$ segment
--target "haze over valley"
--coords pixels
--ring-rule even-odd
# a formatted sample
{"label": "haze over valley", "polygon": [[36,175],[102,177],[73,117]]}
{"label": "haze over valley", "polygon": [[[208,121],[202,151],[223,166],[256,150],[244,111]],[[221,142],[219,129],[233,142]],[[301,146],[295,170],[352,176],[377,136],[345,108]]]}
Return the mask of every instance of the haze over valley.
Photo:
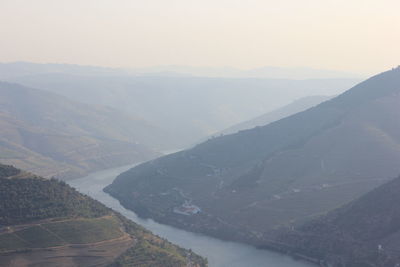
{"label": "haze over valley", "polygon": [[[345,204],[397,176],[400,172],[398,142],[400,135],[399,107],[400,67],[377,75],[359,84],[342,94],[317,106],[263,126],[229,135],[213,138],[192,148],[142,164],[122,174],[104,190],[121,201],[124,206],[133,210],[142,216],[153,218],[160,222],[225,239],[241,241],[256,245],[275,248],[275,231],[281,227],[293,228],[320,214]],[[316,262],[329,259],[321,255],[315,258]],[[345,258],[345,263],[354,261]],[[340,264],[333,259],[334,264]]]}
{"label": "haze over valley", "polygon": [[310,79],[304,80],[276,79],[244,78],[223,78],[172,76],[138,76],[129,74],[122,70],[79,66],[23,63],[1,64],[0,71],[0,76],[9,81],[63,95],[73,100],[92,105],[101,105],[115,108],[147,121],[151,124],[160,128],[176,139],[164,140],[163,149],[186,148],[213,134],[217,133],[233,125],[273,110],[300,98],[311,95],[333,95],[341,93],[358,82],[359,78]]}
{"label": "haze over valley", "polygon": [[220,0],[147,0],[68,0],[1,0],[0,9],[0,267],[88,267],[400,267],[400,261],[400,60],[400,2],[393,0],[370,1]]}

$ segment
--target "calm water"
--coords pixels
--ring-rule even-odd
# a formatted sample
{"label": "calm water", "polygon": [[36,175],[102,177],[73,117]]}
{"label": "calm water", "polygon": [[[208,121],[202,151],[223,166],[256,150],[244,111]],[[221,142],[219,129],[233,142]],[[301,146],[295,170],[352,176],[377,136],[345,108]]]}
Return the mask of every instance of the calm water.
{"label": "calm water", "polygon": [[223,241],[202,235],[189,232],[165,225],[157,223],[152,220],[145,220],[138,217],[134,212],[127,210],[120,205],[118,201],[102,191],[103,188],[111,183],[118,174],[127,170],[133,165],[106,170],[91,174],[85,177],[68,182],[69,184],[81,192],[90,196],[122,214],[133,221],[143,226],[159,236],[166,238],[170,241],[183,247],[190,249],[199,254],[208,258],[210,267],[309,267],[314,266],[303,262],[296,261],[289,257],[263,250],[260,250],[248,245],[232,242]]}

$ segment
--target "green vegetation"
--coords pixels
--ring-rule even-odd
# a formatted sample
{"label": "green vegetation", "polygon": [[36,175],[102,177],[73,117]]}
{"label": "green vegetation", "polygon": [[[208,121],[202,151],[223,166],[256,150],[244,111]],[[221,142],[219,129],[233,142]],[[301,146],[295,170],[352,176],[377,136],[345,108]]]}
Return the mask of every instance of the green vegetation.
{"label": "green vegetation", "polygon": [[111,212],[98,202],[88,197],[81,194],[63,182],[58,181],[53,179],[47,180],[38,177],[30,178],[6,179],[6,176],[8,173],[0,177],[0,213],[0,225],[7,225],[19,223],[25,223],[31,221],[50,218],[65,217],[98,217],[106,215]]}
{"label": "green vegetation", "polygon": [[68,243],[75,244],[81,244],[98,242],[112,239],[120,237],[123,234],[120,229],[120,224],[115,217],[108,217],[106,218],[84,219],[79,219],[75,220],[44,224],[43,227],[60,238]]}
{"label": "green vegetation", "polygon": [[172,267],[188,266],[189,261],[194,266],[203,267],[207,266],[206,260],[184,249],[178,247],[154,235],[148,231],[87,196],[81,194],[63,182],[54,179],[48,180],[23,172],[12,167],[0,164],[0,258],[3,251],[29,251],[34,253],[35,249],[46,248],[71,244],[90,244],[105,241],[111,241],[129,233],[134,241],[130,248],[121,255],[115,255],[116,261],[111,266]]}
{"label": "green vegetation", "polygon": [[29,244],[25,241],[20,238],[13,233],[7,233],[5,234],[0,234],[0,252],[6,250],[16,250],[25,249],[29,247]]}
{"label": "green vegetation", "polygon": [[120,216],[120,218],[123,222],[125,228],[128,233],[133,234],[136,238],[136,245],[129,249],[116,260],[110,267],[126,267],[130,266],[147,267],[187,267],[189,262],[194,267],[205,267],[208,265],[207,260],[185,249],[176,246],[166,240],[152,234],[143,228]]}
{"label": "green vegetation", "polygon": [[1,165],[0,163],[0,178],[3,178],[13,176],[19,174],[21,171],[17,169],[12,166],[6,165]]}
{"label": "green vegetation", "polygon": [[21,239],[25,241],[28,243],[30,248],[43,248],[63,245],[65,242],[52,233],[51,233],[43,227],[41,226],[34,226],[23,230],[15,232],[14,234]]}
{"label": "green vegetation", "polygon": [[0,234],[0,250],[18,250],[26,248],[42,248],[58,246],[69,244],[82,244],[93,243],[121,237],[123,234],[120,229],[120,224],[116,216],[88,219],[70,219],[66,221],[46,223],[38,225],[27,225],[25,229],[16,231],[11,233]]}

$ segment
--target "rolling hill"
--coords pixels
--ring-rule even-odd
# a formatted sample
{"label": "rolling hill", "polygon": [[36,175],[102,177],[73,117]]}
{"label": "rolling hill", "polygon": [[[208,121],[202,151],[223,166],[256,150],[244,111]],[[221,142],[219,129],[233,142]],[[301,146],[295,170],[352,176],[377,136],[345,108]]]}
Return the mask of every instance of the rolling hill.
{"label": "rolling hill", "polygon": [[100,203],[78,192],[63,182],[52,179],[45,179],[19,170],[10,166],[0,164],[0,239],[0,265],[13,267],[30,266],[136,266],[144,267],[149,266],[176,266],[180,267],[193,266],[200,267],[207,266],[206,260],[190,252],[176,246],[152,234],[146,230],[109,209]]}
{"label": "rolling hill", "polygon": [[312,108],[261,127],[211,139],[190,149],[160,158],[138,166],[120,175],[105,191],[119,199],[122,204],[143,216],[153,218],[161,222],[227,239],[235,239],[259,245],[263,244],[269,232],[284,225],[303,222],[314,216],[342,205],[380,185],[400,173],[400,101],[400,67],[377,75],[357,85],[341,95]]}
{"label": "rolling hill", "polygon": [[0,64],[0,78],[27,86],[50,91],[77,101],[92,105],[102,105],[116,108],[144,119],[153,125],[160,127],[174,137],[173,141],[165,140],[165,144],[170,145],[165,149],[177,149],[186,148],[213,134],[221,131],[230,126],[255,117],[285,105],[301,97],[312,95],[337,95],[357,83],[361,79],[319,79],[299,80],[248,78],[220,78],[179,76],[165,76],[154,74],[143,76],[136,76],[121,70],[73,65],[43,64],[24,63],[18,63]]}
{"label": "rolling hill", "polygon": [[22,169],[34,172],[45,177],[71,178],[83,175],[96,170],[125,165],[150,159],[160,155],[159,150],[163,148],[163,142],[168,142],[168,134],[146,122],[112,108],[82,104],[52,93],[15,84],[0,82],[0,160],[5,163],[14,165]]}

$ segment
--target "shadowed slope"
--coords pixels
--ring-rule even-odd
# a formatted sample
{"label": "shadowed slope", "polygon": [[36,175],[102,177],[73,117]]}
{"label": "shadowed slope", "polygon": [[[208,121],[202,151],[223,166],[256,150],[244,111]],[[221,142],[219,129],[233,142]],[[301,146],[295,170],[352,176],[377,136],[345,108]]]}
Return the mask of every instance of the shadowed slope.
{"label": "shadowed slope", "polygon": [[284,231],[282,230],[276,241],[282,244],[287,244],[283,249],[288,250],[294,253],[298,253],[322,260],[335,266],[339,266],[343,263],[349,266],[398,266],[395,264],[400,264],[400,253],[399,249],[400,241],[400,197],[399,193],[400,187],[400,177],[381,186],[364,195],[358,199],[347,204],[342,207],[293,229]]}

